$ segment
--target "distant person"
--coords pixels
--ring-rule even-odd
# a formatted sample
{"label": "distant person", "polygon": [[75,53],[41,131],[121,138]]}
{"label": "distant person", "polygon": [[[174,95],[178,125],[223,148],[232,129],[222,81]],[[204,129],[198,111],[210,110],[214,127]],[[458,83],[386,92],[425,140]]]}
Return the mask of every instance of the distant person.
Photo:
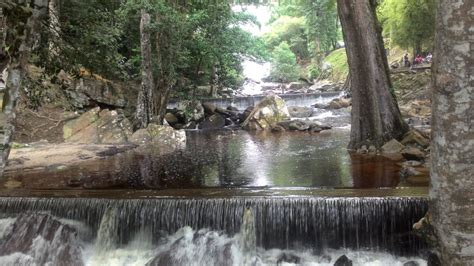
{"label": "distant person", "polygon": [[419,54],[418,54],[415,59],[414,64],[417,65],[421,64],[423,61],[423,57]]}
{"label": "distant person", "polygon": [[408,53],[406,53],[403,58],[403,62],[405,67],[409,67],[411,66],[409,58]]}
{"label": "distant person", "polygon": [[425,60],[426,60],[427,63],[432,63],[432,61],[433,55],[431,53],[427,53],[429,54],[427,55]]}

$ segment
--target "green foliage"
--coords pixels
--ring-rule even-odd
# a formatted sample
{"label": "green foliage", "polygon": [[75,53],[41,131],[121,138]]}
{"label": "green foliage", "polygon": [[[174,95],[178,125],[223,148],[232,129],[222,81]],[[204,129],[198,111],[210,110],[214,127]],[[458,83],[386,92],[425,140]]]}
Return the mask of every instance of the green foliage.
{"label": "green foliage", "polygon": [[[61,0],[60,3],[60,14],[51,14],[57,17],[60,26],[58,29],[54,28],[46,28],[50,31],[44,31],[41,45],[36,52],[39,56],[40,61],[36,63],[45,67],[51,72],[56,72],[60,69],[63,69],[74,72],[78,72],[79,68],[83,67],[95,73],[99,73],[108,76],[118,76],[122,75],[125,69],[122,63],[125,58],[118,51],[121,46],[120,39],[123,33],[122,28],[114,11],[119,7],[120,0],[105,1],[93,0]],[[53,54],[50,50],[50,47],[54,50]]]}
{"label": "green foliage", "polygon": [[310,80],[313,80],[319,78],[321,73],[321,69],[320,69],[319,65],[313,63],[308,66],[307,71],[308,72],[307,75]]}
{"label": "green foliage", "polygon": [[[265,58],[266,54],[264,41],[237,27],[243,23],[256,23],[256,18],[245,13],[233,12],[228,2],[220,1],[210,3],[201,1],[131,0],[114,0],[110,1],[94,0],[60,0],[59,31],[52,28],[42,38],[42,44],[36,52],[37,64],[46,67],[50,73],[56,73],[61,69],[77,73],[79,69],[83,68],[112,79],[141,79],[140,31],[139,30],[141,9],[147,10],[151,14],[152,22],[151,26],[154,66],[155,75],[160,73],[172,80],[188,80],[181,86],[184,91],[189,84],[198,85],[206,85],[210,83],[212,68],[216,68],[218,86],[236,88],[243,82],[241,63],[241,56]],[[53,43],[55,53],[51,53],[50,46]]]}
{"label": "green foliage", "polygon": [[337,45],[337,41],[342,39],[337,13],[336,0],[282,0],[275,6],[272,9],[271,31],[265,37],[267,43],[271,49],[277,45],[282,41],[288,42],[291,46],[293,52],[303,59],[310,57],[321,56],[322,53],[334,50]]}
{"label": "green foliage", "polygon": [[378,7],[378,15],[384,29],[384,34],[392,39],[393,43],[404,48],[413,48],[418,54],[423,47],[431,49],[433,41],[435,24],[435,15],[436,5],[435,0],[386,0]]}
{"label": "green foliage", "polygon": [[272,63],[270,77],[273,80],[281,82],[289,82],[297,80],[299,76],[298,71],[298,67],[296,63],[296,59],[295,54],[291,51],[290,47],[287,42],[282,42],[275,48],[272,54]]}
{"label": "green foliage", "polygon": [[307,21],[308,29],[307,27],[308,36],[312,43],[310,45],[315,56],[321,52],[327,52],[336,49],[337,45],[337,41],[342,39],[342,34],[340,29],[336,5],[336,0],[306,0],[304,3],[305,16]]}
{"label": "green foliage", "polygon": [[329,54],[324,60],[324,70],[326,77],[335,82],[344,82],[346,78],[349,73],[349,68],[347,60],[347,57],[345,49],[338,49]]}
{"label": "green foliage", "polygon": [[264,35],[264,39],[268,47],[272,50],[281,43],[285,42],[289,44],[292,51],[300,58],[308,58],[309,56],[307,35],[306,34],[306,26],[304,17],[293,17],[284,15],[275,20],[271,25],[271,31]]}

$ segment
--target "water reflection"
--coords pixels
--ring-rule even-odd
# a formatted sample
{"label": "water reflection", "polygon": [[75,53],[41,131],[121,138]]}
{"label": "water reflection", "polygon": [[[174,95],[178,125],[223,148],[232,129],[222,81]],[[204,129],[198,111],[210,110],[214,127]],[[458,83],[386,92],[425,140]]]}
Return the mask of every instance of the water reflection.
{"label": "water reflection", "polygon": [[[399,167],[396,162],[383,157],[349,154],[346,150],[350,129],[336,128],[319,134],[301,133],[292,133],[274,134],[266,132],[250,132],[239,130],[205,131],[188,131],[186,149],[172,154],[160,155],[133,151],[97,160],[93,160],[65,168],[51,166],[44,169],[31,169],[23,171],[8,172],[4,184],[11,183],[20,184],[19,188],[54,189],[82,188],[93,189],[118,188],[150,189],[161,188],[239,187],[314,187],[337,188],[364,188],[395,187],[400,184]],[[403,186],[411,185],[405,182]]]}

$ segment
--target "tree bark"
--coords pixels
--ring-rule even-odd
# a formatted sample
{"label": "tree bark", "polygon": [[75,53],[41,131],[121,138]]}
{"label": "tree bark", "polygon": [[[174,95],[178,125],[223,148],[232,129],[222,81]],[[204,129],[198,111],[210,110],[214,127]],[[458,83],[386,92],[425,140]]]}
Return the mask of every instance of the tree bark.
{"label": "tree bark", "polygon": [[49,29],[51,33],[49,41],[49,49],[50,57],[58,56],[59,52],[57,48],[56,42],[58,42],[60,37],[59,34],[61,30],[59,19],[60,14],[59,5],[59,0],[49,0],[48,10],[49,18]]}
{"label": "tree bark", "polygon": [[25,3],[14,2],[13,9],[7,12],[5,29],[6,31],[5,43],[10,48],[8,56],[1,65],[7,65],[7,75],[5,87],[0,93],[1,104],[0,113],[0,176],[2,175],[10,152],[10,144],[14,129],[13,123],[15,118],[15,109],[16,103],[25,73],[25,69],[34,43],[38,36],[41,21],[47,13],[48,0],[34,0],[29,3],[33,8],[32,13],[28,13],[27,9],[23,9]]}
{"label": "tree bark", "polygon": [[153,95],[154,85],[152,65],[151,39],[150,34],[150,14],[143,10],[141,12],[140,32],[141,36],[141,46],[142,68],[142,77],[141,88],[138,96],[137,105],[136,116],[139,122],[141,128],[146,128],[151,121],[153,116],[154,106],[154,100]]}
{"label": "tree bark", "polygon": [[353,102],[352,111],[352,125],[349,149],[357,149],[364,145],[375,145],[378,149],[385,143],[393,138],[398,139],[409,129],[402,118],[396,101],[391,91],[391,84],[387,59],[382,38],[375,11],[376,5],[376,0],[338,0],[338,11],[343,31],[351,77],[352,98]]}
{"label": "tree bark", "polygon": [[430,191],[432,222],[435,227],[439,241],[442,265],[474,265],[474,133],[473,129],[474,117],[474,59],[473,55],[474,43],[474,21],[473,17],[474,1],[458,0],[439,0],[438,4],[434,64],[434,79],[432,126],[431,167],[431,187]]}
{"label": "tree bark", "polygon": [[209,95],[212,97],[217,97],[217,76],[216,65],[214,62],[211,67],[210,82],[210,88]]}

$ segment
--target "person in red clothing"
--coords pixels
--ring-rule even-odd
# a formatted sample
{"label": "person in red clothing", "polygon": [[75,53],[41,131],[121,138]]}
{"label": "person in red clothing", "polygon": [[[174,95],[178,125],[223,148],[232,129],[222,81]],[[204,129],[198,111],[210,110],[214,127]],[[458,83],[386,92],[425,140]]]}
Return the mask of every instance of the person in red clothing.
{"label": "person in red clothing", "polygon": [[422,63],[423,61],[423,57],[419,54],[418,54],[415,59],[414,64],[417,65]]}

